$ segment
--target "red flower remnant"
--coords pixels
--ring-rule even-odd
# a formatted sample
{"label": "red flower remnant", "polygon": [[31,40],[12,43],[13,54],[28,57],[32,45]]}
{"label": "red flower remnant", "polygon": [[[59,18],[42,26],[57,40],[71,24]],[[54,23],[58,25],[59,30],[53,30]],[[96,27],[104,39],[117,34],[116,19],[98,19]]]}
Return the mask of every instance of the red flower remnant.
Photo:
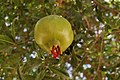
{"label": "red flower remnant", "polygon": [[58,58],[61,53],[60,47],[57,45],[54,46],[53,44],[51,51],[51,52],[53,56],[53,58],[56,58],[54,59]]}

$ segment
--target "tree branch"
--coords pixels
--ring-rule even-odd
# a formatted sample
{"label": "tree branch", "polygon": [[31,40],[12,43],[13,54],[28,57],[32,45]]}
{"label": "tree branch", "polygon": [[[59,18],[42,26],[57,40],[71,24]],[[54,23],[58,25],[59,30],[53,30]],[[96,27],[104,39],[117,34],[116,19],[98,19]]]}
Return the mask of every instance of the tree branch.
{"label": "tree branch", "polygon": [[116,10],[112,8],[107,7],[102,4],[98,1],[97,0],[93,0],[94,3],[101,8],[102,8],[113,13],[115,15],[119,14],[120,12],[120,11]]}

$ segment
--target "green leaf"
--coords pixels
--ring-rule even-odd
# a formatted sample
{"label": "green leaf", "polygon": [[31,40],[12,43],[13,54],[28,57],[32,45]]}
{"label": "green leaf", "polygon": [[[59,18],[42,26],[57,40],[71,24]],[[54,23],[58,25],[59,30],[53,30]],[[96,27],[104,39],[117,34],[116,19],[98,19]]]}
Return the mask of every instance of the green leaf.
{"label": "green leaf", "polygon": [[20,0],[13,0],[13,3],[16,5],[20,5]]}
{"label": "green leaf", "polygon": [[106,24],[105,27],[105,31],[109,31],[107,30],[111,29],[110,24]]}
{"label": "green leaf", "polygon": [[11,44],[15,45],[15,44],[12,39],[5,35],[0,35],[0,43],[2,43],[2,42]]}
{"label": "green leaf", "polygon": [[24,80],[34,80],[35,78],[33,76],[29,75],[24,75]]}
{"label": "green leaf", "polygon": [[100,22],[104,23],[103,18],[102,19],[103,15],[100,9],[96,9],[97,14],[97,18]]}
{"label": "green leaf", "polygon": [[23,2],[24,4],[24,0],[20,0],[22,4]]}
{"label": "green leaf", "polygon": [[65,79],[69,79],[69,75],[66,73],[67,72],[61,69],[58,69],[54,67],[49,67],[51,71],[52,71],[59,76],[60,76]]}
{"label": "green leaf", "polygon": [[57,78],[59,77],[56,76],[52,77],[49,76],[49,74],[46,76],[45,76],[44,80],[58,80],[62,80]]}
{"label": "green leaf", "polygon": [[37,76],[35,80],[43,80],[44,76],[45,78],[46,71],[45,73],[46,69],[45,69],[41,71],[40,72]]}
{"label": "green leaf", "polygon": [[72,53],[71,60],[70,62],[73,67],[76,67],[78,65],[77,62],[77,58],[75,54],[76,53]]}
{"label": "green leaf", "polygon": [[119,75],[116,80],[119,80],[120,79],[120,75]]}
{"label": "green leaf", "polygon": [[12,22],[11,29],[11,33],[14,39],[16,33],[15,30],[15,23],[18,18],[19,17],[15,17]]}
{"label": "green leaf", "polygon": [[77,7],[78,6],[81,10],[82,6],[82,1],[78,0],[76,0]]}

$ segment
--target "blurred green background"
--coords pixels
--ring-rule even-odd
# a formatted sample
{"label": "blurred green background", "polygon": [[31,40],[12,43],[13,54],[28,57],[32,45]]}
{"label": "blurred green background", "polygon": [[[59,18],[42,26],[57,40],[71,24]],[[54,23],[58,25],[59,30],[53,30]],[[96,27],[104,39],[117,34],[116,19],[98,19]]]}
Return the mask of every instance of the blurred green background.
{"label": "blurred green background", "polygon": [[[0,0],[0,80],[120,80],[120,0]],[[71,46],[62,54],[58,60],[53,59],[52,57],[38,47],[34,40],[34,28],[36,23],[39,19],[43,17],[52,14],[60,15],[64,17],[71,23],[75,38]]]}

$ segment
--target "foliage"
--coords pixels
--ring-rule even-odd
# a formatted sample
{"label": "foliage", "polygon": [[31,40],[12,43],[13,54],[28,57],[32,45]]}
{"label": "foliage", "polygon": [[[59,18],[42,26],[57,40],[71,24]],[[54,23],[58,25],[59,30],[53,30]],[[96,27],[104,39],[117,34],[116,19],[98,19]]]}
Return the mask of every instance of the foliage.
{"label": "foliage", "polygon": [[[70,80],[68,79],[75,80],[119,80],[120,78],[120,22],[120,0],[65,0],[0,0],[0,7],[1,5],[0,12],[0,80]],[[34,27],[37,21],[44,16],[54,14],[60,15],[66,18],[71,23],[75,38],[71,46],[62,54],[58,60],[53,59],[49,54],[40,49],[36,43],[35,43],[33,35],[34,31]]]}

